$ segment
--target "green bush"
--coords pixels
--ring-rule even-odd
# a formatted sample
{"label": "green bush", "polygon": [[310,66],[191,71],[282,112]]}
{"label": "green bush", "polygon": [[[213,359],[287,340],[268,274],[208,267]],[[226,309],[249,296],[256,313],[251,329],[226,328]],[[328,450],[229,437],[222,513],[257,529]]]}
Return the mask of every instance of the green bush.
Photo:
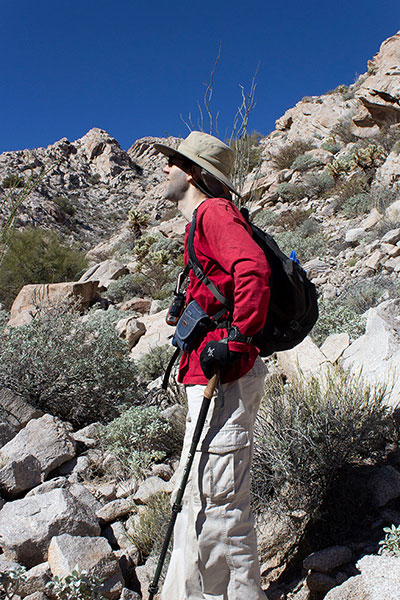
{"label": "green bush", "polygon": [[311,197],[322,197],[326,196],[329,191],[335,186],[335,181],[333,176],[325,169],[320,173],[309,173],[305,175],[304,179],[304,183],[306,194]]}
{"label": "green bush", "polygon": [[273,157],[273,161],[277,168],[281,170],[291,168],[296,158],[302,155],[306,152],[316,147],[312,142],[308,141],[297,140],[287,144],[280,149],[277,154]]}
{"label": "green bush", "polygon": [[329,139],[322,144],[321,143],[321,148],[333,154],[334,155],[340,151],[342,146],[337,141],[332,138],[333,139]]}
{"label": "green bush", "polygon": [[144,236],[138,239],[134,249],[138,261],[133,278],[134,282],[138,285],[143,295],[147,295],[160,300],[166,300],[171,296],[175,287],[176,278],[178,274],[183,268],[183,246],[181,242],[172,239],[166,238],[160,234]]}
{"label": "green bush", "polygon": [[360,280],[348,285],[338,298],[339,304],[344,304],[359,315],[363,314],[369,309],[388,299],[394,299],[400,297],[400,281],[393,281],[390,277],[382,275],[376,275],[375,277]]}
{"label": "green bush", "polygon": [[319,165],[320,165],[320,161],[312,155],[305,153],[305,154],[298,156],[294,161],[290,167],[295,170],[300,172],[307,171]]}
{"label": "green bush", "polygon": [[95,173],[95,174],[89,176],[88,181],[89,184],[94,185],[100,182],[101,178],[100,174],[99,173]]}
{"label": "green bush", "polygon": [[395,426],[388,407],[384,403],[386,392],[384,387],[371,388],[360,379],[340,369],[330,371],[323,379],[300,377],[285,386],[281,379],[273,378],[269,381],[256,423],[255,434],[255,448],[252,471],[252,489],[255,506],[261,509],[274,500],[291,512],[295,510],[303,510],[310,516],[315,515],[327,490],[342,467],[361,460],[376,461],[385,456],[387,442],[396,439]]}
{"label": "green bush", "polygon": [[310,210],[296,209],[287,210],[280,212],[279,217],[276,224],[288,231],[293,231],[303,223],[310,217],[311,212]]}
{"label": "green bush", "polygon": [[122,473],[131,476],[143,476],[153,462],[159,462],[175,452],[180,447],[170,424],[162,415],[158,408],[150,406],[151,407],[131,407],[103,428],[100,435],[105,449],[116,457],[120,464]]}
{"label": "green bush", "polygon": [[5,189],[11,189],[20,188],[24,187],[24,179],[18,175],[14,174],[15,175],[10,175],[4,178],[2,182],[2,187]]}
{"label": "green bush", "polygon": [[57,600],[105,600],[106,597],[102,594],[103,589],[102,584],[103,580],[94,575],[89,574],[86,570],[78,571],[77,566],[70,574],[63,577],[54,576],[45,586],[50,590],[52,595],[54,594]]}
{"label": "green bush", "polygon": [[52,199],[52,200],[64,213],[70,216],[74,216],[76,211],[75,207],[66,196],[57,196]]}
{"label": "green bush", "polygon": [[281,199],[285,202],[289,202],[298,201],[302,199],[306,196],[307,192],[305,186],[301,183],[295,183],[283,182],[277,186],[276,191]]}
{"label": "green bush", "polygon": [[141,378],[146,382],[150,382],[163,375],[174,352],[174,348],[170,345],[166,344],[167,345],[157,346],[153,347],[150,351],[143,355],[136,363]]}
{"label": "green bush", "polygon": [[310,218],[302,223],[293,231],[286,231],[276,234],[275,238],[282,251],[289,256],[292,251],[296,251],[297,258],[303,263],[316,257],[325,255],[327,245],[326,240],[320,230],[319,224]]}
{"label": "green bush", "polygon": [[113,323],[116,317],[109,311],[82,321],[77,312],[68,307],[43,308],[29,324],[16,328],[9,328],[3,333],[0,348],[0,387],[9,388],[34,406],[70,422],[77,428],[96,421],[107,422],[116,417],[124,407],[140,403],[142,396],[137,380],[136,366],[129,358],[127,343],[118,336]]}
{"label": "green bush", "polygon": [[396,557],[400,557],[400,526],[396,527],[397,526],[393,525],[389,527],[382,528],[386,535],[383,540],[378,543],[381,547],[379,553],[381,554],[385,554]]}
{"label": "green bush", "polygon": [[78,250],[64,245],[60,237],[57,233],[36,228],[30,228],[23,231],[15,231],[10,241],[8,249],[0,266],[0,300],[6,307],[10,307],[15,297],[23,286],[28,284],[51,283],[75,280],[77,274],[87,267],[87,261],[83,253]]}
{"label": "green bush", "polygon": [[346,217],[351,218],[367,213],[373,208],[371,194],[361,193],[344,200],[340,207],[340,210]]}
{"label": "green bush", "polygon": [[364,333],[365,329],[365,319],[355,309],[339,299],[332,300],[334,301],[319,300],[319,317],[317,322],[311,332],[312,339],[318,344],[322,344],[330,334],[347,332],[352,340],[356,339]]}
{"label": "green bush", "polygon": [[142,291],[141,287],[132,274],[128,274],[121,277],[117,280],[111,282],[107,289],[105,296],[110,300],[115,303],[124,302],[136,296],[140,295]]}
{"label": "green bush", "polygon": [[157,554],[160,552],[166,529],[166,525],[169,521],[171,514],[170,495],[164,492],[160,492],[152,496],[148,501],[144,510],[139,513],[137,520],[131,519],[132,526],[128,536],[139,552],[139,560],[143,563],[148,556]]}
{"label": "green bush", "polygon": [[356,174],[347,179],[342,181],[337,184],[336,189],[338,193],[339,197],[339,201],[342,202],[358,194],[368,193],[370,192],[370,188],[365,176],[361,176]]}
{"label": "green bush", "polygon": [[278,217],[277,213],[267,209],[264,209],[255,215],[255,216],[252,220],[254,224],[263,229],[267,229],[273,226],[277,223]]}

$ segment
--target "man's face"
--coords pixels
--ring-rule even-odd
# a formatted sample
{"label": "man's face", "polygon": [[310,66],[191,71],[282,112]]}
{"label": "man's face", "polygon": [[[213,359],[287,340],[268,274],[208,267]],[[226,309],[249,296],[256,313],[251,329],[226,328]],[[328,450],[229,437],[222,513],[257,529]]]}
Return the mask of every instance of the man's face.
{"label": "man's face", "polygon": [[167,175],[167,185],[164,194],[164,198],[176,203],[183,199],[185,194],[190,186],[188,174],[182,169],[183,163],[174,157],[170,157],[167,165],[163,168],[163,172]]}

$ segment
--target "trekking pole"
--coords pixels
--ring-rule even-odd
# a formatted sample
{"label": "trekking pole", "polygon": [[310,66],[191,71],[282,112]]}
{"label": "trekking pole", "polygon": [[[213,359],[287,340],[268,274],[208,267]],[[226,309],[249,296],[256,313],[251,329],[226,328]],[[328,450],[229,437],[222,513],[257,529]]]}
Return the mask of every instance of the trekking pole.
{"label": "trekking pole", "polygon": [[208,382],[204,392],[203,400],[197,421],[187,459],[182,480],[176,498],[175,502],[172,507],[172,514],[165,537],[153,580],[148,589],[149,593],[148,600],[153,600],[154,596],[158,591],[158,584],[165,559],[167,554],[175,523],[178,514],[182,509],[182,501],[185,490],[196,451],[204,425],[213,393],[218,383],[219,376],[217,372]]}

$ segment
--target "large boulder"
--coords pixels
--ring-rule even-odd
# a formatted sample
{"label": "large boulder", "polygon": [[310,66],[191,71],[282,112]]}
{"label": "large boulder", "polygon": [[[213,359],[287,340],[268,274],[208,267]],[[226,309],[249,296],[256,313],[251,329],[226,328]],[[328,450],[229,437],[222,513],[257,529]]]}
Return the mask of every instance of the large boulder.
{"label": "large boulder", "polygon": [[99,291],[105,290],[111,282],[128,273],[128,270],[125,265],[116,260],[109,259],[95,265],[86,271],[79,280],[81,282],[94,281],[98,282]]}
{"label": "large boulder", "polygon": [[2,388],[0,391],[0,408],[5,415],[6,420],[10,425],[18,430],[25,426],[31,419],[35,419],[43,416],[43,411],[33,407],[26,402],[18,395],[6,388]]}
{"label": "large boulder", "polygon": [[48,557],[49,566],[53,575],[62,578],[68,575],[75,569],[79,572],[83,570],[87,571],[89,575],[94,576],[102,580],[101,593],[107,598],[113,600],[119,598],[124,585],[124,581],[118,561],[114,555],[110,546],[106,539],[102,537],[85,537],[63,534],[53,538],[49,546]]}
{"label": "large boulder", "polygon": [[308,377],[316,375],[321,372],[330,364],[327,357],[316,345],[308,335],[303,341],[291,350],[283,351],[277,353],[278,362],[281,369],[288,378],[292,379],[301,374]]}
{"label": "large boulder", "polygon": [[379,556],[367,555],[358,561],[357,567],[361,573],[363,584],[367,593],[368,600],[398,600],[400,587],[400,558],[388,556]]}
{"label": "large boulder", "polygon": [[369,309],[367,313],[366,333],[348,347],[343,354],[343,366],[350,369],[357,374],[361,373],[364,379],[371,385],[388,384],[387,403],[395,410],[400,404],[400,299],[386,301],[374,308]]}
{"label": "large boulder", "polygon": [[67,491],[63,489],[55,489],[49,492],[32,496],[6,503],[0,512],[0,545],[7,560],[14,560],[28,567],[34,566],[47,560],[48,549],[51,539],[56,535],[67,533],[72,535],[95,536],[100,535],[100,527],[94,513],[82,505]]}
{"label": "large boulder", "polygon": [[[9,495],[15,495],[40,483],[54,469],[68,460],[75,456],[75,448],[76,444],[73,438],[71,428],[56,417],[46,414],[44,416],[30,421],[13,439],[0,449],[0,457],[5,461],[5,465],[0,471],[0,489],[4,489]],[[35,472],[35,477],[28,471],[32,468]]]}
{"label": "large boulder", "polygon": [[11,308],[8,325],[14,327],[23,325],[29,323],[38,312],[42,306],[56,306],[69,300],[75,304],[82,310],[86,310],[96,296],[98,284],[97,281],[88,281],[86,282],[69,282],[46,284],[37,284],[27,285],[22,288],[15,300]]}
{"label": "large boulder", "polygon": [[130,354],[133,359],[137,360],[153,348],[159,346],[171,343],[170,337],[173,336],[174,328],[166,324],[165,319],[167,312],[167,308],[154,314],[145,316],[140,318],[140,322],[146,327],[146,334],[139,339],[139,343],[135,345]]}

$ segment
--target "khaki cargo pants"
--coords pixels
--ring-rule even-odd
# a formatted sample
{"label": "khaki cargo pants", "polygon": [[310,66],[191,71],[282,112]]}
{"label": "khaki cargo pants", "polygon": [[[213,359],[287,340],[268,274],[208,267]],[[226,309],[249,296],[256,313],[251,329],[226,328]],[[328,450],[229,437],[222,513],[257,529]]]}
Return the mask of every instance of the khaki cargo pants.
{"label": "khaki cargo pants", "polygon": [[[238,380],[223,385],[218,398],[212,401],[202,437],[193,464],[183,502],[183,508],[176,521],[172,554],[161,596],[162,600],[266,600],[260,586],[260,574],[253,518],[250,509],[250,468],[253,440],[253,427],[262,394],[267,369],[259,357],[251,371]],[[202,401],[205,385],[186,386],[188,402],[188,412],[184,445],[178,474],[177,485],[178,488]]]}

